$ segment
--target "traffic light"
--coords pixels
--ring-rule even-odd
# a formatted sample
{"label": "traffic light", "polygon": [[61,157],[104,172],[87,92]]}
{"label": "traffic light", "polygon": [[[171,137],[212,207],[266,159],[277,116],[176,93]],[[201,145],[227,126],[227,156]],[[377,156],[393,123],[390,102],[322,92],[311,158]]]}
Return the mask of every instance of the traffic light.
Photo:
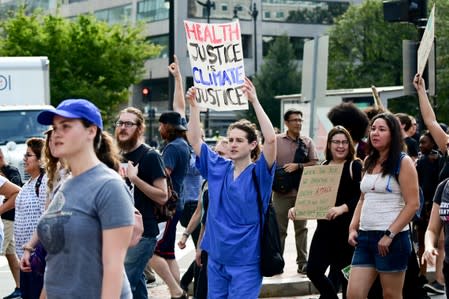
{"label": "traffic light", "polygon": [[151,100],[151,89],[148,87],[144,87],[141,89],[142,101],[143,102],[150,102]]}
{"label": "traffic light", "polygon": [[387,1],[383,1],[384,20],[390,22],[404,22],[417,23],[421,19],[425,19],[427,16],[427,0],[391,0]]}

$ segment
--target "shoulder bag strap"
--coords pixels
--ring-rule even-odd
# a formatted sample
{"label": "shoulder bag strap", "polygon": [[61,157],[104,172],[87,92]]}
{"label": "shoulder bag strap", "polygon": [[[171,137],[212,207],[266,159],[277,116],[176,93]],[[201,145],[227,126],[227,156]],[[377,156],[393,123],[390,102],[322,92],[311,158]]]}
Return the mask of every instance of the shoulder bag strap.
{"label": "shoulder bag strap", "polygon": [[352,181],[353,179],[353,169],[352,168],[354,160],[351,160],[349,167],[349,171],[351,179]]}
{"label": "shoulder bag strap", "polygon": [[42,183],[42,180],[45,173],[43,172],[45,171],[41,171],[39,177],[38,177],[36,182],[35,185],[35,193],[38,198],[39,196],[39,190]]}
{"label": "shoulder bag strap", "polygon": [[142,159],[144,155],[150,151],[150,147],[149,147],[144,144],[143,143],[144,149],[145,150],[142,150],[141,154],[140,154],[134,163],[135,163],[135,165],[139,164]]}
{"label": "shoulder bag strap", "polygon": [[252,177],[255,185],[257,196],[258,207],[260,216],[260,234],[262,238],[263,230],[263,221],[264,217],[263,212],[263,202],[261,196],[259,187],[259,183],[258,183],[255,171],[255,168],[253,168],[252,173]]}

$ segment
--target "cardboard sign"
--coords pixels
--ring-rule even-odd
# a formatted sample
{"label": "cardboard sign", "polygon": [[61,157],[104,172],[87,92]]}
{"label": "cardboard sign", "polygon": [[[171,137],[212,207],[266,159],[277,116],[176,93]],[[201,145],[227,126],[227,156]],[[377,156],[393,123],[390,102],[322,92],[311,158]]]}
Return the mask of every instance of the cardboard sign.
{"label": "cardboard sign", "polygon": [[426,28],[420,43],[417,53],[417,69],[418,73],[422,76],[433,45],[434,40],[435,24],[435,16],[434,18],[435,10],[435,4],[432,9],[426,25]]}
{"label": "cardboard sign", "polygon": [[248,101],[241,89],[244,83],[245,76],[241,34],[239,22],[215,24],[199,23],[184,21],[184,25],[187,39],[187,47],[190,59],[194,85],[197,89],[197,101],[200,107],[213,109],[219,111],[240,110],[244,110],[248,109]]}
{"label": "cardboard sign", "polygon": [[324,165],[305,167],[302,176],[295,204],[296,214],[296,220],[307,219],[324,219],[329,209],[335,205],[338,189],[343,168],[343,164],[339,165]]}

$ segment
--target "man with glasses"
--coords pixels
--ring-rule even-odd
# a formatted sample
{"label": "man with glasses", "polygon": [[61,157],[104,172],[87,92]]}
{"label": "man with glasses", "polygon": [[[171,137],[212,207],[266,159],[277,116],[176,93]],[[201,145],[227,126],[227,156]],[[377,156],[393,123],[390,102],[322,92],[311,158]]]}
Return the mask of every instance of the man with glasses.
{"label": "man with glasses", "polygon": [[[276,135],[277,143],[277,155],[276,159],[277,167],[282,167],[286,173],[294,173],[300,171],[307,166],[316,165],[318,158],[312,139],[306,136],[300,136],[303,120],[303,115],[301,111],[296,109],[290,109],[284,113],[284,123],[288,131]],[[285,192],[273,191],[273,204],[275,209],[280,232],[282,252],[284,250],[285,240],[287,235],[288,219],[288,210],[295,205],[297,190],[296,186]],[[294,223],[297,257],[296,261],[298,266],[297,273],[306,274],[307,260],[307,234],[308,232],[306,220],[296,220]],[[298,153],[298,146],[304,157],[304,161],[309,161],[303,163],[295,161],[295,157]]]}
{"label": "man with glasses", "polygon": [[134,197],[134,201],[135,207],[139,210],[142,215],[144,230],[142,238],[136,246],[128,249],[127,255],[125,259],[125,270],[130,283],[134,299],[148,298],[148,296],[144,274],[144,270],[147,263],[152,256],[156,245],[156,238],[159,233],[158,224],[154,214],[154,202],[164,204],[167,200],[167,185],[162,158],[158,152],[144,144],[143,137],[145,130],[144,118],[141,111],[133,107],[129,107],[124,109],[120,112],[116,123],[115,136],[125,162],[127,162],[122,169],[127,182],[131,186]]}

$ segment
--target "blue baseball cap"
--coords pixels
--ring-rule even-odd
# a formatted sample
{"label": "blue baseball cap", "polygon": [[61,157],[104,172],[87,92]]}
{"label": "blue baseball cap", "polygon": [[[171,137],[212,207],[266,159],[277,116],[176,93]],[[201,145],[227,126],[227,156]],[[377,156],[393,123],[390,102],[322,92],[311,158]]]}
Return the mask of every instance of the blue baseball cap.
{"label": "blue baseball cap", "polygon": [[67,118],[76,119],[84,119],[92,123],[102,130],[103,128],[103,124],[101,114],[98,108],[94,104],[87,100],[83,99],[68,99],[63,101],[54,109],[44,110],[38,115],[37,120],[40,124],[47,125],[52,125],[54,116],[56,115]]}

